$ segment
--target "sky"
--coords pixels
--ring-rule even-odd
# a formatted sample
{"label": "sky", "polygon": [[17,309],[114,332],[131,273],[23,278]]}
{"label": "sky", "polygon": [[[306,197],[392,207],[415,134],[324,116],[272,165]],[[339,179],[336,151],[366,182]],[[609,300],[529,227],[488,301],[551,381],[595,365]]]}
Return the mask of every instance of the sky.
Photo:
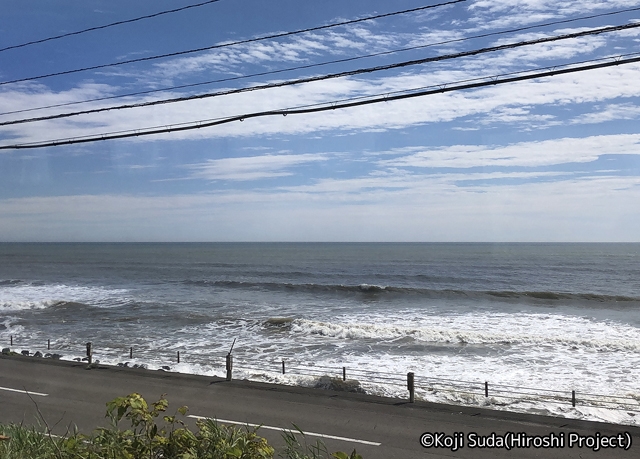
{"label": "sky", "polygon": [[[251,118],[210,127],[156,135],[29,149],[0,149],[0,241],[113,241],[117,242],[206,241],[640,242],[640,63],[629,64],[310,114]],[[248,40],[442,3],[447,1],[326,0],[318,3],[294,0],[221,0],[194,8],[36,44],[0,51],[0,122],[238,89],[452,54],[613,26],[640,23],[640,0],[467,0],[422,10],[271,39]],[[0,147],[167,126],[311,105],[326,106],[343,100],[409,93],[420,88],[449,87],[463,81],[486,81],[504,74],[530,75],[548,68],[569,68],[583,62],[610,62],[616,57],[640,52],[640,27],[329,79],[185,101],[0,126]],[[0,49],[193,4],[197,0],[58,0],[54,2],[22,0],[4,2],[0,23]],[[206,50],[42,78],[33,77],[202,48]]]}

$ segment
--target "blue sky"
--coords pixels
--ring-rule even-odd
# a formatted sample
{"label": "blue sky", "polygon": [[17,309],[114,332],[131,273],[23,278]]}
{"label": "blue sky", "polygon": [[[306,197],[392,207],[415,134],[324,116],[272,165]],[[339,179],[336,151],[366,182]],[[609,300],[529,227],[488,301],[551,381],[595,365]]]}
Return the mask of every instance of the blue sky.
{"label": "blue sky", "polygon": [[[249,119],[215,127],[154,136],[27,150],[0,150],[0,241],[640,241],[640,63],[577,73],[314,114]],[[640,20],[640,10],[426,47],[430,44],[640,7],[640,1],[467,0],[458,4],[334,28],[185,55],[0,86],[0,121],[219,91],[465,51]],[[640,28],[311,83],[184,102],[0,127],[0,146],[175,124],[386,93],[640,52]],[[221,0],[211,4],[160,17],[21,48],[0,52],[0,82],[202,47],[428,5],[417,0],[376,1]],[[0,23],[0,48],[187,5],[196,1],[59,0],[55,2],[23,0],[4,3]],[[421,48],[306,69],[181,89],[167,88],[415,47]],[[3,113],[150,90],[163,90],[149,94],[11,114]]]}

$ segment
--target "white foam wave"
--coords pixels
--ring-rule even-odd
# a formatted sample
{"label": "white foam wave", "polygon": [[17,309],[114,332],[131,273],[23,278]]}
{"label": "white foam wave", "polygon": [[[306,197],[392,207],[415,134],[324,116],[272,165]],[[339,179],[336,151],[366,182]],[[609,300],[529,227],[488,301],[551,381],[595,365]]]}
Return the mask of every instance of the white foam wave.
{"label": "white foam wave", "polygon": [[387,289],[387,287],[385,286],[366,284],[360,284],[358,287],[361,291],[366,292],[372,292],[383,291]]}
{"label": "white foam wave", "polygon": [[33,309],[44,309],[49,307],[58,303],[59,302],[55,300],[33,301],[15,301],[0,300],[0,311],[15,311]]}
{"label": "white foam wave", "polygon": [[[453,384],[445,382],[434,387],[426,383],[423,376],[436,374],[454,381],[461,377],[459,372],[463,365],[464,356],[451,357],[439,362],[437,358],[419,359],[410,356],[394,360],[388,356],[364,356],[349,363],[347,370],[348,379],[356,379],[367,394],[401,398],[408,397],[403,379],[408,369],[413,369],[420,363],[420,371],[416,372],[417,398],[438,403],[483,407],[493,409],[600,421],[621,424],[638,425],[635,413],[626,406],[615,407],[578,405],[575,409],[567,400],[557,401],[540,398],[536,394],[484,397],[482,382],[488,377],[478,368],[466,372],[463,377],[477,381],[475,389],[462,391]],[[126,361],[130,367],[136,364],[144,364],[147,368],[155,370],[164,367],[175,372],[224,377],[224,353],[183,352],[181,364],[176,363],[174,353],[168,350],[155,347],[137,350],[133,359],[128,358],[128,350],[115,348],[98,348],[93,356],[101,362],[116,365]],[[316,387],[321,373],[340,378],[342,367],[333,359],[324,358],[302,367],[302,362],[288,362],[286,375],[279,374],[279,363],[272,359],[268,362],[260,356],[244,355],[247,360],[237,357],[234,363],[234,379],[247,379],[272,383]],[[549,389],[549,383],[532,377],[528,370],[520,374],[508,369],[509,365],[503,362],[504,366],[499,375],[500,383]],[[83,357],[81,345],[62,340],[54,342],[67,361]],[[576,389],[580,395],[589,389],[607,392],[606,387],[594,388],[592,381],[582,385],[567,381],[563,382],[564,374],[554,374],[554,391],[557,383],[567,387],[567,397],[570,392],[569,387]],[[609,387],[610,396],[634,398],[622,388]],[[481,364],[482,368],[497,366],[499,359],[485,359]],[[29,346],[15,349],[19,352],[25,350],[47,352],[41,347]],[[377,380],[380,376],[387,377],[394,375],[395,384]],[[494,388],[495,379],[489,378],[491,392]],[[446,362],[446,367],[438,366]]]}
{"label": "white foam wave", "polygon": [[[284,384],[313,386],[323,369],[332,368],[331,375],[340,377],[344,365],[349,379],[357,379],[369,394],[406,398],[406,373],[413,370],[420,385],[417,396],[433,402],[487,407],[494,409],[543,414],[626,424],[638,424],[633,413],[625,407],[617,410],[602,406],[573,406],[565,398],[561,403],[532,395],[509,398],[494,396],[484,398],[484,381],[488,381],[492,392],[500,385],[507,385],[561,391],[569,396],[574,389],[579,394],[597,393],[610,397],[627,397],[637,393],[637,382],[640,377],[640,353],[628,341],[640,341],[638,330],[629,324],[557,314],[506,314],[488,313],[418,316],[413,312],[354,314],[333,318],[295,319],[289,328],[264,327],[264,320],[229,317],[200,324],[168,329],[160,337],[156,330],[137,329],[137,335],[124,331],[116,337],[110,332],[95,352],[101,362],[115,365],[127,361],[132,365],[144,363],[152,370],[167,366],[174,372],[224,376],[224,358],[235,338],[234,377]],[[84,343],[76,339],[74,331],[64,337],[57,337],[54,344],[66,358],[82,357]],[[474,382],[474,392],[470,394],[457,392],[443,384],[434,389],[423,382],[428,378],[445,380]],[[30,334],[17,337],[23,349],[41,350],[48,337]],[[435,349],[412,346],[417,343],[443,343],[452,345]],[[395,384],[387,384],[374,376],[391,375],[397,380]],[[279,374],[282,358],[287,360],[287,375]],[[134,347],[134,359],[128,359],[129,345]],[[176,364],[176,353],[181,350],[181,364]]]}
{"label": "white foam wave", "polygon": [[124,289],[108,289],[101,287],[72,286],[61,284],[53,284],[51,285],[19,285],[8,288],[0,288],[0,313],[33,309],[45,309],[63,302],[70,302],[81,303],[96,306],[114,306],[122,304],[128,301],[127,295],[128,291]]}
{"label": "white foam wave", "polygon": [[412,339],[418,342],[446,344],[563,346],[575,349],[586,348],[609,350],[640,351],[640,329],[623,324],[596,322],[581,318],[563,316],[527,314],[517,315],[464,315],[437,318],[433,317],[428,320],[414,318],[410,320],[390,321],[388,317],[368,323],[357,322],[351,319],[340,322],[328,322],[300,319],[293,321],[291,330],[295,333],[328,337],[337,339],[391,341],[406,339]]}
{"label": "white foam wave", "polygon": [[22,333],[24,330],[24,326],[20,325],[13,325],[17,318],[13,317],[2,317],[0,320],[0,337],[2,337],[3,341],[6,341],[5,337],[15,334]]}

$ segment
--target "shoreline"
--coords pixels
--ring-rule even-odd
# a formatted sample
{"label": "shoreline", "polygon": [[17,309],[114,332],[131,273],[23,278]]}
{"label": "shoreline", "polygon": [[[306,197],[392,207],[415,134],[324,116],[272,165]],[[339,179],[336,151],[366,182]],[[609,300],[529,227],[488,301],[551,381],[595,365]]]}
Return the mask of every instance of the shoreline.
{"label": "shoreline", "polygon": [[637,430],[640,438],[640,426],[636,425],[621,424],[540,414],[519,412],[495,409],[472,405],[459,405],[435,402],[417,399],[413,402],[409,402],[409,395],[405,398],[388,397],[374,394],[283,384],[245,379],[235,379],[228,381],[221,377],[152,369],[128,367],[98,363],[92,364],[93,368],[89,369],[89,363],[63,359],[41,358],[30,356],[0,354],[0,361],[8,360],[33,364],[48,365],[65,368],[108,371],[156,379],[175,379],[177,383],[183,381],[190,381],[207,382],[211,384],[222,383],[248,389],[275,392],[290,393],[322,397],[334,397],[338,395],[343,398],[376,404],[410,405],[435,411],[477,415],[480,411],[483,417],[520,421],[551,426],[566,426],[570,425],[580,428],[587,426],[600,426],[604,429],[610,429],[614,427],[620,427]]}
{"label": "shoreline", "polygon": [[[479,435],[489,438],[512,433],[539,438],[575,435],[586,437],[627,435],[634,441],[640,441],[640,428],[607,423],[501,411],[475,407],[466,407],[419,401],[412,403],[401,399],[241,380],[229,381],[216,377],[98,365],[88,371],[85,363],[17,356],[0,356],[0,422],[38,426],[40,414],[48,419],[55,435],[63,435],[74,426],[79,426],[80,432],[88,433],[109,423],[104,417],[106,401],[138,391],[149,402],[156,401],[162,393],[169,401],[168,415],[179,406],[188,405],[191,417],[184,420],[193,427],[197,418],[208,417],[239,426],[263,426],[257,433],[277,448],[283,446],[282,430],[303,431],[320,436],[329,451],[351,451],[355,449],[366,459],[408,458],[428,456],[489,459],[498,458],[592,458],[617,459],[628,452],[608,448],[596,451],[586,448],[555,447],[550,449],[530,448],[472,448],[468,443],[458,450],[425,448],[421,444],[422,436],[430,432],[448,435]],[[301,440],[313,444],[319,438],[310,436]],[[28,398],[23,391],[29,390],[32,395]],[[640,449],[640,445],[632,445],[631,450]],[[637,453],[628,450],[629,458]]]}
{"label": "shoreline", "polygon": [[[193,426],[197,418],[208,417],[239,426],[262,426],[258,433],[276,448],[283,446],[281,431],[299,429],[320,436],[330,451],[351,451],[355,449],[366,459],[372,459],[442,457],[479,458],[604,458],[633,457],[634,452],[615,449],[591,450],[587,448],[523,448],[509,450],[502,448],[471,448],[469,444],[454,451],[447,449],[425,449],[420,443],[422,436],[428,432],[456,435],[504,436],[511,433],[539,438],[561,435],[567,437],[572,434],[585,437],[628,435],[635,441],[640,441],[640,428],[606,423],[417,401],[413,403],[401,399],[242,380],[227,381],[221,378],[153,370],[146,370],[100,365],[88,371],[86,363],[5,355],[0,357],[0,422],[38,426],[40,413],[51,422],[54,434],[64,435],[67,429],[79,426],[80,432],[88,433],[109,423],[104,417],[106,401],[138,391],[150,403],[165,393],[170,404],[168,414],[180,406],[187,405],[191,416],[185,422]],[[303,440],[312,445],[318,438],[311,436]],[[29,398],[24,393],[24,389],[32,392]],[[639,445],[632,445],[631,450],[640,449]]]}
{"label": "shoreline", "polygon": [[[492,395],[488,397],[475,391],[467,393],[466,404],[448,400],[442,401],[442,394],[436,401],[425,398],[431,393],[438,394],[451,393],[450,397],[460,396],[453,382],[450,387],[431,388],[427,385],[415,385],[415,402],[432,406],[449,407],[454,410],[483,410],[502,414],[527,415],[557,419],[598,423],[608,425],[640,428],[639,423],[628,423],[611,421],[625,412],[631,420],[640,415],[640,411],[634,411],[632,406],[622,406],[615,408],[588,403],[587,394],[568,393],[556,401],[529,398],[533,396],[545,397],[543,394],[514,392],[513,395],[501,395],[498,383],[498,395],[495,395],[495,385],[489,384]],[[286,376],[277,371],[263,368],[260,374],[256,374],[257,368],[253,367],[245,368],[235,363],[233,376],[242,375],[233,379],[232,383],[241,383],[264,384],[273,389],[297,388],[314,391],[330,391],[342,394],[360,394],[369,397],[393,400],[403,403],[409,403],[410,395],[405,383],[399,385],[397,381],[386,387],[382,386],[388,385],[356,375],[343,381],[341,377],[334,373],[321,374],[287,372]],[[211,378],[226,382],[223,363],[214,368],[200,372],[183,372],[175,370],[175,363],[160,363],[138,358],[131,358],[115,364],[109,356],[98,356],[93,357],[99,363],[100,368],[127,371],[139,371],[188,377]],[[39,358],[30,349],[31,355],[27,356],[13,351],[13,355],[2,354],[2,357],[10,357],[75,366],[87,366],[88,362],[77,357],[62,358],[57,352],[67,352],[63,350],[50,350],[57,358],[43,357],[47,351],[39,350]],[[542,403],[560,406],[556,413],[547,408],[532,408],[526,404]],[[578,404],[571,406],[572,394],[574,403],[577,398]],[[544,389],[520,388],[533,391]],[[415,374],[416,380],[423,376]],[[398,394],[406,392],[406,397]],[[523,407],[514,411],[513,407]],[[103,357],[109,362],[104,364]],[[203,366],[199,362],[196,367]]]}

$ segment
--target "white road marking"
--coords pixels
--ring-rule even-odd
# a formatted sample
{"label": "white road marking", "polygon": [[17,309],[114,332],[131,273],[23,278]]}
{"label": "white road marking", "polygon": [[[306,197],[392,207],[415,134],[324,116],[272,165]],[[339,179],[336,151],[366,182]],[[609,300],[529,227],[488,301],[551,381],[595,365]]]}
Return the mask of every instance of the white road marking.
{"label": "white road marking", "polygon": [[[257,427],[261,429],[273,430],[285,432],[290,432],[294,433],[298,432],[294,429],[289,429],[258,424],[219,419],[200,416],[190,415],[187,417],[197,419],[211,419],[224,424],[231,424],[244,426]],[[380,446],[381,443],[374,442],[350,438],[304,431],[304,435],[351,442],[375,446]]]}
{"label": "white road marking", "polygon": [[8,391],[26,394],[31,395],[41,396],[45,397],[49,395],[50,394],[46,394],[37,392],[27,391],[23,389],[15,389],[3,387],[0,386],[0,390]]}

